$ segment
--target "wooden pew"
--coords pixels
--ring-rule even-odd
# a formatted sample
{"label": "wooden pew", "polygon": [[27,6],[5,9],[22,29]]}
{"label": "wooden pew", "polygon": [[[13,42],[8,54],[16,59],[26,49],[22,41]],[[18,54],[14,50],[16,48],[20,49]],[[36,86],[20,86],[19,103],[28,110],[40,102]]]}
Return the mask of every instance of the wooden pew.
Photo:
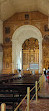
{"label": "wooden pew", "polygon": [[[4,78],[3,75],[1,77],[2,78],[2,83],[0,84],[0,94],[3,94],[4,95],[4,97],[2,97],[0,96],[0,104],[3,100],[4,102],[9,102],[9,103],[12,102],[12,105],[14,102],[19,102],[21,100],[21,98],[23,98],[24,96],[27,93],[27,87],[29,87],[32,88],[35,85],[35,80],[39,80],[39,77],[37,76],[35,77],[35,75],[34,76],[32,74],[25,74],[25,75],[23,75],[21,78],[20,76],[17,76],[17,74],[11,74],[11,75],[4,75]],[[15,94],[18,96],[15,98]],[[11,81],[11,79],[15,81]],[[8,80],[8,82],[5,81]],[[33,92],[32,92],[32,95],[33,95]],[[6,97],[6,94],[7,94],[7,97]],[[5,82],[3,82],[4,80]],[[8,95],[10,95],[10,97]],[[8,79],[10,79],[8,80]],[[35,92],[35,90],[34,91]],[[15,80],[16,79],[16,80]],[[9,80],[10,80],[10,81]],[[19,96],[19,97],[18,97]]]}

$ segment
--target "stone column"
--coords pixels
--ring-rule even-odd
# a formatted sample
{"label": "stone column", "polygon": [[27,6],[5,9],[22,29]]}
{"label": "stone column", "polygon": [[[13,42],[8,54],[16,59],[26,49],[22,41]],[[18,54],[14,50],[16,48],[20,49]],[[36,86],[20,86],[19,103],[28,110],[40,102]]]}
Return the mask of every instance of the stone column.
{"label": "stone column", "polygon": [[17,60],[18,69],[22,69],[22,48],[20,44],[18,47],[17,45],[17,49],[15,50],[17,50],[16,55],[16,59],[17,57],[16,62]]}

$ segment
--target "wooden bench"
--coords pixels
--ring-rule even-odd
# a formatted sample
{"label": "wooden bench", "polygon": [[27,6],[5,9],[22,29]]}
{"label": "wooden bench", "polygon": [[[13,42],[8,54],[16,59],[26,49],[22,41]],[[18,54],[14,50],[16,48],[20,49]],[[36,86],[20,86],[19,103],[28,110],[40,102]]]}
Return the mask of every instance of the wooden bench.
{"label": "wooden bench", "polygon": [[23,70],[23,74],[32,74],[32,71],[30,70]]}

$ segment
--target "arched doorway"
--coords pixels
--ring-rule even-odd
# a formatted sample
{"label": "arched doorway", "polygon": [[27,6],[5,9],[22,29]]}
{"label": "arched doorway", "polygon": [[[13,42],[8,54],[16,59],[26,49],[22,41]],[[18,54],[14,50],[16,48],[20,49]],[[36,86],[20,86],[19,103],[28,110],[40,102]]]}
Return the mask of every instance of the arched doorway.
{"label": "arched doorway", "polygon": [[32,37],[37,39],[39,43],[39,72],[42,72],[42,35],[39,29],[34,26],[30,25],[24,25],[22,26],[17,29],[16,30],[13,35],[12,38],[12,71],[14,71],[14,69],[18,69],[16,68],[21,69],[22,69],[22,45],[26,39],[28,39]]}
{"label": "arched doorway", "polygon": [[[38,40],[32,37],[32,38],[26,39],[22,45],[22,55],[24,55],[22,56],[22,62],[24,63],[22,64],[23,70],[26,70],[27,69],[27,70],[34,70],[35,71],[35,68],[38,71],[39,67],[37,67],[37,66],[39,66],[39,44],[38,44]],[[33,66],[31,67],[31,66]],[[36,67],[35,67],[36,66]]]}

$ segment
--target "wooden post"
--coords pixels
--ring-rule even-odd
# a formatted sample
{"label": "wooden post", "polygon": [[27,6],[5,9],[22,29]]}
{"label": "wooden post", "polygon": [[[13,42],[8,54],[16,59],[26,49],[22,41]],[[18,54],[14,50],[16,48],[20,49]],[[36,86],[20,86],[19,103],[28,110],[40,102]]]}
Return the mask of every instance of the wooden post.
{"label": "wooden post", "polygon": [[30,111],[30,87],[27,87],[27,111]]}
{"label": "wooden post", "polygon": [[37,80],[35,84],[36,86],[36,103],[38,98],[37,87]]}
{"label": "wooden post", "polygon": [[1,105],[1,111],[6,111],[6,105],[7,104],[3,103]]}

